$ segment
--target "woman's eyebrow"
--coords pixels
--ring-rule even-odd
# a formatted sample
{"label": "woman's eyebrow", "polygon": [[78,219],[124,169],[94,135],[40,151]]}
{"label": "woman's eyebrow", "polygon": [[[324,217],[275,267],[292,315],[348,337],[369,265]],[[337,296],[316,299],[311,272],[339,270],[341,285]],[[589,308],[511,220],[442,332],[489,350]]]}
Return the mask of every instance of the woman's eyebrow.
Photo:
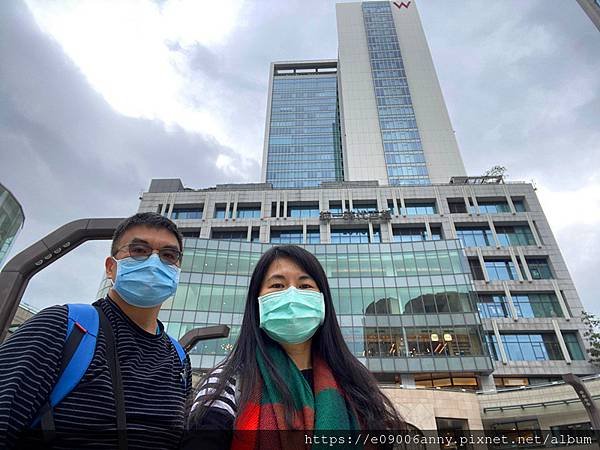
{"label": "woman's eyebrow", "polygon": [[314,279],[310,276],[306,274],[305,274],[298,276],[298,279],[302,280],[306,280],[306,279],[314,281]]}
{"label": "woman's eyebrow", "polygon": [[272,275],[264,281],[267,282],[274,279],[283,280],[285,280],[285,277],[283,275],[277,274],[273,274],[275,275]]}

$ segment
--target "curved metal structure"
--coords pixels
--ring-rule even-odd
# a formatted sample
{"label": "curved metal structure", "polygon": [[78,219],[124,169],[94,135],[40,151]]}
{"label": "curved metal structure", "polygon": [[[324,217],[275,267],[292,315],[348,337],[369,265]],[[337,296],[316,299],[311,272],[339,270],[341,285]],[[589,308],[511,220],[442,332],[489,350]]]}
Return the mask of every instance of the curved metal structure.
{"label": "curved metal structure", "polygon": [[[87,218],[73,221],[60,227],[22,251],[11,259],[4,267],[0,274],[0,342],[2,342],[7,333],[29,281],[34,275],[59,259],[66,254],[85,242],[91,240],[107,240],[111,239],[117,226],[124,218]],[[212,327],[193,329],[180,339],[185,349],[190,350],[198,341],[229,336],[229,327],[222,325]]]}

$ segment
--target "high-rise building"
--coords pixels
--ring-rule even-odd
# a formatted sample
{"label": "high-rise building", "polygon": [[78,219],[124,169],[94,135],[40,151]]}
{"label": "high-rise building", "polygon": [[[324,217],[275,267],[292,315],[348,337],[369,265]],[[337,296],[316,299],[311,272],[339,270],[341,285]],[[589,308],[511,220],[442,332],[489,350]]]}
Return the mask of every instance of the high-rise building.
{"label": "high-rise building", "polygon": [[23,226],[25,217],[21,205],[10,191],[0,183],[0,268],[11,248],[16,238]]}
{"label": "high-rise building", "polygon": [[[190,352],[194,368],[208,371],[228,354],[237,338],[246,299],[245,294],[253,266],[264,251],[274,244],[292,243],[304,246],[321,261],[329,278],[338,320],[351,351],[371,370],[408,421],[419,428],[516,429],[527,431],[570,423],[585,428],[589,420],[575,393],[560,380],[565,373],[588,376],[596,371],[586,359],[585,325],[580,318],[583,308],[532,184],[504,181],[501,176],[467,178],[414,2],[374,2],[337,4],[339,60],[285,62],[271,64],[263,164],[262,183],[221,185],[197,189],[185,188],[180,180],[152,180],[138,210],[159,212],[176,221],[186,236],[180,285],[174,298],[167,301],[159,314],[170,333],[180,336],[194,327],[225,323],[231,327],[231,337],[203,343]],[[585,381],[593,395],[600,394],[600,378]]]}
{"label": "high-rise building", "polygon": [[407,6],[397,2],[341,3],[336,5],[339,52],[340,104],[346,180],[378,180],[381,184],[400,185],[415,185],[435,183],[447,183],[452,176],[462,176],[466,174],[449,118],[422,26],[414,3]]}
{"label": "high-rise building", "polygon": [[313,187],[324,181],[345,181],[375,180],[384,185],[426,185],[432,183],[447,183],[452,176],[462,176],[466,174],[422,27],[415,7],[401,7],[385,2],[344,3],[336,4],[339,46],[339,60],[282,62],[271,64],[263,163],[262,181],[273,183],[274,187]]}
{"label": "high-rise building", "polygon": [[262,172],[263,181],[271,183],[275,187],[299,188],[316,187],[323,181],[343,181],[342,151],[339,124],[337,60],[288,63],[283,62],[271,64],[269,95]]}

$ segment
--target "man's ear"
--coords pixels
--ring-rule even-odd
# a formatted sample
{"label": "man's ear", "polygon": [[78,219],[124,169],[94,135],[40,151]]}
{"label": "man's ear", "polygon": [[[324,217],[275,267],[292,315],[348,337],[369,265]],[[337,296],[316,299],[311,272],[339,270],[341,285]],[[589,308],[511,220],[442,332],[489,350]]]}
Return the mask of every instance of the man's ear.
{"label": "man's ear", "polygon": [[117,268],[117,264],[114,258],[110,257],[106,257],[105,264],[105,270],[107,278],[111,279],[114,283],[115,277],[116,279]]}

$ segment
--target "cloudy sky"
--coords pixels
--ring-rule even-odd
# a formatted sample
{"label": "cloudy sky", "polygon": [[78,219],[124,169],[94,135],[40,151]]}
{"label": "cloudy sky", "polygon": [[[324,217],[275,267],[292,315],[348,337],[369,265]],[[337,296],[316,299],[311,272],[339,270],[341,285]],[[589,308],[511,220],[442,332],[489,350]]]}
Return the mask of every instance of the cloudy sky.
{"label": "cloudy sky", "polygon": [[[266,105],[269,62],[276,60],[334,58],[337,53],[334,0],[196,1],[75,1],[11,0],[0,2],[0,180],[22,202],[27,223],[13,247],[12,256],[65,222],[84,217],[124,217],[137,211],[139,194],[147,188],[151,178],[180,177],[187,187],[201,188],[227,182],[253,182],[259,180]],[[506,165],[511,180],[533,180],[586,308],[600,314],[600,303],[594,287],[600,263],[600,34],[574,0],[522,0],[445,2],[421,0],[418,7],[468,173],[476,175],[495,164]],[[39,308],[56,303],[93,301],[101,280],[108,242],[96,242],[80,247],[32,279],[23,301]]]}

